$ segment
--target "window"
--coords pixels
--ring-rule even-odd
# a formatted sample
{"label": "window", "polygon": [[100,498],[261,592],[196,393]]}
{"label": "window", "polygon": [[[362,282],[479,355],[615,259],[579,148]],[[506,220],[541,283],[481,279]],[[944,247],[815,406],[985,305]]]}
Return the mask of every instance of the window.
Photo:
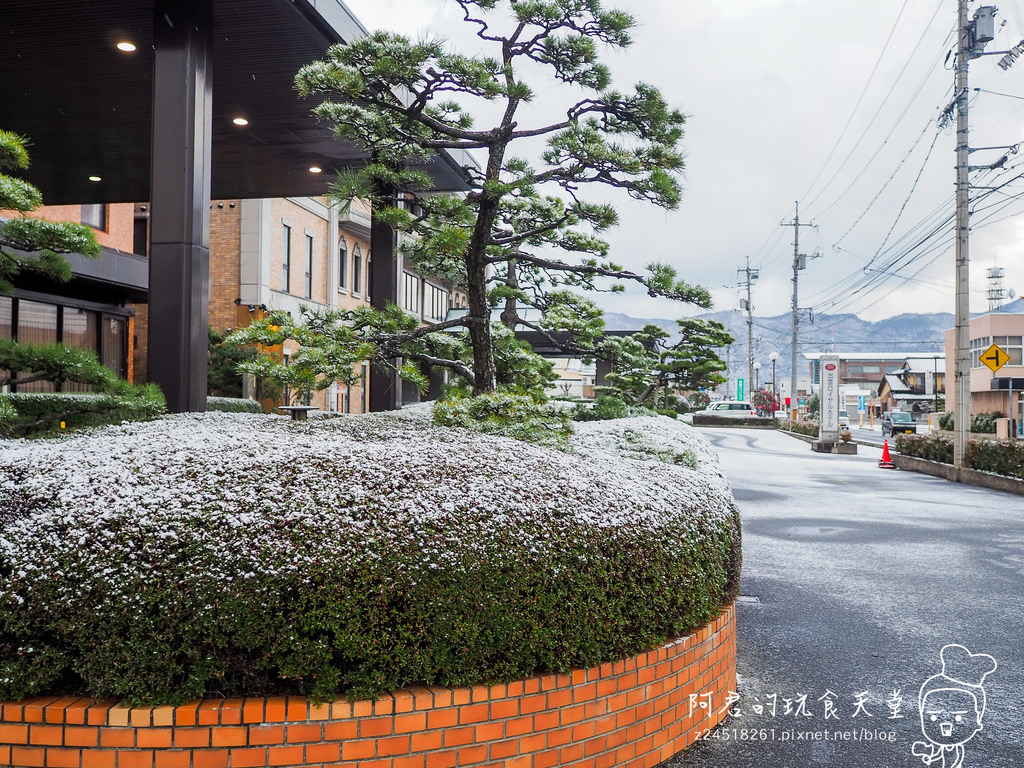
{"label": "window", "polygon": [[403,272],[403,285],[402,308],[406,311],[417,316],[420,316],[420,279],[417,275],[407,272]]}
{"label": "window", "polygon": [[347,244],[345,239],[341,238],[339,242],[338,257],[338,288],[343,291],[347,289],[347,280],[348,258]]}
{"label": "window", "polygon": [[290,259],[291,227],[286,224],[283,227],[282,275],[282,290],[285,292],[290,292]]}
{"label": "window", "polygon": [[[17,321],[17,340],[23,343],[36,344],[52,343],[58,341],[58,307],[55,305],[21,299],[18,304]],[[38,381],[18,386],[18,392],[52,392],[57,390],[52,382]]]}
{"label": "window", "polygon": [[125,319],[120,317],[104,316],[102,322],[103,331],[102,346],[102,363],[116,373],[122,379],[126,373],[126,343],[127,324]]}
{"label": "window", "polygon": [[368,413],[370,409],[369,374],[369,364],[363,363],[360,370],[360,382],[362,398],[361,413]]}
{"label": "window", "polygon": [[[60,342],[74,348],[95,352],[100,361],[123,379],[127,374],[128,348],[128,316],[114,308],[109,314],[99,309],[89,309],[76,306],[60,305],[26,299],[0,296],[0,339],[9,338],[32,344]],[[12,391],[29,392],[80,392],[93,390],[90,385],[66,382],[58,386],[42,381],[19,384],[16,379],[10,384]]]}
{"label": "window", "polygon": [[[71,307],[63,307],[62,339],[63,343],[70,347],[94,351],[98,348],[99,313]],[[69,381],[63,383],[61,390],[65,392],[82,392],[91,391],[92,387],[88,385]]]}
{"label": "window", "polygon": [[12,330],[13,314],[13,300],[11,297],[0,295],[0,339],[9,338],[13,338]]}
{"label": "window", "polygon": [[442,321],[446,318],[450,293],[446,290],[427,282],[424,285],[424,298],[423,317],[428,320],[435,321]]}
{"label": "window", "polygon": [[81,223],[89,226],[95,229],[105,231],[107,226],[107,207],[103,204],[86,204],[81,206]]}
{"label": "window", "polygon": [[353,294],[362,294],[362,257],[359,245],[355,244],[353,251],[353,274],[352,278]]}
{"label": "window", "polygon": [[980,361],[981,354],[990,347],[993,342],[992,337],[981,337],[976,339],[972,339],[970,343],[971,355],[971,368],[980,368],[985,364]]}
{"label": "window", "polygon": [[306,261],[304,281],[304,296],[308,299],[312,299],[313,256],[314,250],[314,238],[310,235],[306,235]]}

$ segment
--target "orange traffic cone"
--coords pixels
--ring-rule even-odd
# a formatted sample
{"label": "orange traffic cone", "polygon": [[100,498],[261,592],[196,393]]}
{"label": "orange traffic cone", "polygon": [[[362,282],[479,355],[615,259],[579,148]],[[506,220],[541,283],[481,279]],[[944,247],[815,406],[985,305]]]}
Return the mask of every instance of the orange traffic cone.
{"label": "orange traffic cone", "polygon": [[891,460],[887,438],[884,442],[882,458],[878,463],[879,468],[895,468],[895,464]]}

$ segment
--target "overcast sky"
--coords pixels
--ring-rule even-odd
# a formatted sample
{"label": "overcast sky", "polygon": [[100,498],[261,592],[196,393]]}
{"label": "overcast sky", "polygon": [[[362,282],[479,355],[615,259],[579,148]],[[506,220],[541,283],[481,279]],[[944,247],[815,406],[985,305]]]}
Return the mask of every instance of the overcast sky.
{"label": "overcast sky", "polygon": [[[794,227],[795,201],[800,201],[800,229],[800,253],[819,254],[800,274],[800,306],[821,313],[852,312],[872,321],[904,312],[953,312],[954,129],[936,122],[953,95],[952,59],[945,56],[955,46],[956,0],[608,0],[606,6],[629,10],[637,20],[633,46],[625,52],[607,51],[615,87],[626,88],[638,81],[650,82],[687,115],[685,193],[680,209],[670,212],[633,203],[609,190],[600,196],[620,208],[621,225],[609,235],[613,258],[637,270],[654,258],[675,265],[683,276],[712,290],[716,310],[738,308],[737,271],[747,259],[761,274],[753,289],[754,312],[767,317],[791,310]],[[1023,193],[1024,152],[1011,156],[1001,171],[976,171],[971,244],[971,310],[987,309],[988,268],[1005,269],[1004,287],[1024,294],[1024,204],[1014,199]],[[970,147],[1008,146],[1024,139],[1024,61],[1006,71],[996,66],[1000,56],[986,56],[971,62]],[[472,36],[453,0],[343,0],[366,27],[448,39],[459,51],[495,55]],[[630,292],[600,299],[605,308],[639,317],[679,317],[697,310]],[[1024,39],[1024,0],[1004,0],[996,17],[997,34],[987,51],[1005,51]],[[971,165],[986,165],[999,159],[1004,150],[974,151]],[[565,91],[537,82],[548,110]]]}

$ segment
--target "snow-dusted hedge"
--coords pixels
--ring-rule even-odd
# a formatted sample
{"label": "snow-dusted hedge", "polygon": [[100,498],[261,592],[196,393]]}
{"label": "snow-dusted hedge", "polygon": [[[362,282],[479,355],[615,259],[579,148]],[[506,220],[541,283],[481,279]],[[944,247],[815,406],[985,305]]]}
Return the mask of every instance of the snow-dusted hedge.
{"label": "snow-dusted hedge", "polygon": [[155,385],[134,386],[124,382],[118,382],[111,392],[95,393],[0,393],[0,437],[25,436],[51,432],[58,429],[63,421],[66,429],[128,421],[153,419],[165,412],[165,401],[163,395]]}
{"label": "snow-dusted hedge", "polygon": [[0,700],[46,693],[120,697],[134,703],[176,702],[198,696],[279,693],[368,696],[409,684],[470,684],[597,663],[633,654],[710,619],[738,588],[740,534],[731,494],[708,445],[688,426],[661,417],[581,424],[574,455],[468,430],[431,427],[426,417],[402,413],[298,422],[275,416],[208,413],[105,428],[48,442],[0,442]]}
{"label": "snow-dusted hedge", "polygon": [[207,411],[216,412],[241,413],[262,413],[263,409],[260,403],[252,399],[215,396],[208,396],[206,399],[206,405]]}

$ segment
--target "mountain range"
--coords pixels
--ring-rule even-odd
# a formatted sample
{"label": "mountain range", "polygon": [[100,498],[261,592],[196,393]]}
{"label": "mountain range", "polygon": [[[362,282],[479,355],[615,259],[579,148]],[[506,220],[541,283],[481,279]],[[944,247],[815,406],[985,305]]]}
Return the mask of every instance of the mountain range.
{"label": "mountain range", "polygon": [[[854,314],[818,315],[811,317],[802,312],[799,321],[798,352],[875,353],[942,353],[945,333],[955,325],[953,313],[906,313],[874,322],[863,320]],[[754,360],[761,362],[763,372],[770,369],[769,354],[774,351],[778,353],[776,376],[782,378],[789,376],[792,315],[788,313],[771,317],[753,316]],[[736,340],[727,353],[733,376],[746,376],[748,330],[746,313],[738,311],[720,311],[698,315],[697,318],[721,322]],[[636,318],[622,313],[608,312],[604,316],[608,330],[640,330],[646,324],[653,324],[674,335],[677,325],[675,319],[653,318]],[[999,312],[1024,313],[1024,299],[1018,299],[999,308]],[[800,375],[806,375],[806,369],[801,368]]]}

